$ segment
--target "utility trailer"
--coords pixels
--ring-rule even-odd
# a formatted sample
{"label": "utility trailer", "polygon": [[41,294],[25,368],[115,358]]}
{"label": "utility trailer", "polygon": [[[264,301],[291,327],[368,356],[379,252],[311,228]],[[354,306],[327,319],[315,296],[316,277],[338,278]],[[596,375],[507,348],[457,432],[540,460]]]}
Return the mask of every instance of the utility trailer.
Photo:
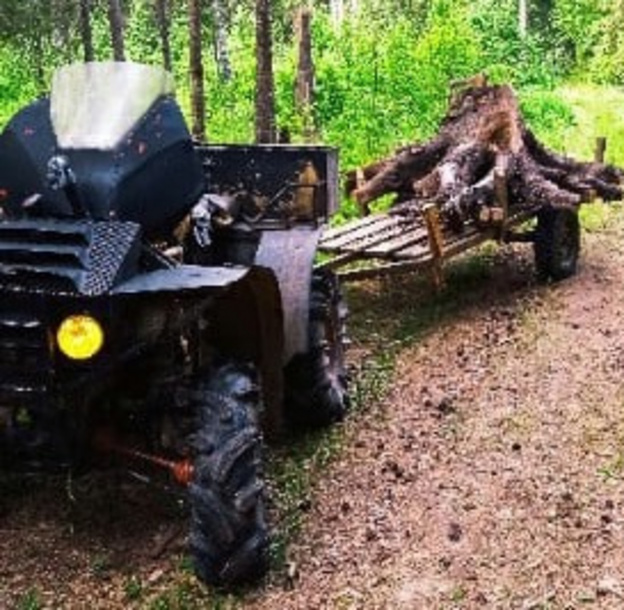
{"label": "utility trailer", "polygon": [[[575,274],[580,247],[580,227],[577,208],[557,208],[544,205],[521,206],[509,201],[504,176],[498,178],[496,204],[481,210],[479,218],[468,219],[459,230],[444,223],[439,208],[435,203],[412,200],[398,204],[388,212],[371,214],[325,232],[319,244],[319,251],[325,255],[318,268],[335,271],[341,281],[353,281],[400,273],[429,271],[437,287],[443,286],[443,264],[447,260],[492,239],[501,242],[533,242],[537,274],[542,279],[560,280]],[[526,228],[531,218],[536,220],[534,228]]]}

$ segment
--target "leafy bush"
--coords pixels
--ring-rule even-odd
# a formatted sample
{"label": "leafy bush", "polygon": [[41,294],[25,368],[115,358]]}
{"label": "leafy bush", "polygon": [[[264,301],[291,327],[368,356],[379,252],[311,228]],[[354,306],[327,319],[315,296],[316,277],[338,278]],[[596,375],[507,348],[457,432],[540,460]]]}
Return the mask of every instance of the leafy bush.
{"label": "leafy bush", "polygon": [[30,71],[30,67],[22,54],[18,53],[11,45],[2,45],[0,49],[0,126],[4,125],[14,114],[17,110],[37,96],[37,87]]}
{"label": "leafy bush", "polygon": [[577,75],[582,73],[588,63],[595,55],[595,51],[601,37],[601,23],[609,12],[610,5],[614,5],[614,0],[557,0],[553,9],[552,19],[555,35],[554,44],[566,58],[570,68],[576,70]]}
{"label": "leafy bush", "polygon": [[552,92],[536,90],[528,90],[523,92],[520,102],[521,109],[528,126],[537,132],[539,138],[552,148],[560,150],[564,150],[566,131],[575,124],[575,117],[571,108],[559,96]]}
{"label": "leafy bush", "polygon": [[488,73],[494,73],[498,81],[502,70],[505,82],[510,82],[517,87],[535,86],[552,87],[555,81],[560,75],[558,68],[560,64],[556,61],[557,47],[543,38],[546,33],[539,29],[531,29],[529,35],[524,38],[519,35],[517,19],[517,0],[478,0],[472,4],[469,11],[472,27],[479,37],[482,48],[482,69]]}
{"label": "leafy bush", "polygon": [[430,135],[435,129],[445,107],[449,81],[467,76],[478,70],[480,49],[473,32],[458,10],[447,14],[441,11],[433,14],[424,31],[408,18],[399,17],[384,29],[372,27],[369,19],[355,19],[337,30],[326,17],[317,16],[314,33],[317,75],[317,115],[325,141],[341,145],[345,150],[344,160],[347,165],[353,165],[387,152],[401,143]]}

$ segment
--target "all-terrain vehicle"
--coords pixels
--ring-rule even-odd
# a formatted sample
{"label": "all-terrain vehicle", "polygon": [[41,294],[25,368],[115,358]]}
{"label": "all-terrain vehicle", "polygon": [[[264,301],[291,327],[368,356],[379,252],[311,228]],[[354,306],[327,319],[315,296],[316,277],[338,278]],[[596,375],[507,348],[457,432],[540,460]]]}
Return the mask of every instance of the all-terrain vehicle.
{"label": "all-terrain vehicle", "polygon": [[313,263],[321,228],[337,204],[337,151],[323,147],[199,146],[192,141],[171,89],[170,77],[158,69],[130,63],[96,63],[63,67],[54,77],[51,95],[21,110],[0,135],[0,467],[14,471],[41,469],[79,470],[97,464],[101,455],[121,455],[166,467],[186,489],[191,511],[190,548],[198,574],[205,582],[229,586],[257,577],[267,569],[268,534],[262,476],[261,435],[276,434],[284,421],[301,426],[320,426],[342,419],[347,405],[343,349],[345,310],[336,279],[328,272],[314,272]]}

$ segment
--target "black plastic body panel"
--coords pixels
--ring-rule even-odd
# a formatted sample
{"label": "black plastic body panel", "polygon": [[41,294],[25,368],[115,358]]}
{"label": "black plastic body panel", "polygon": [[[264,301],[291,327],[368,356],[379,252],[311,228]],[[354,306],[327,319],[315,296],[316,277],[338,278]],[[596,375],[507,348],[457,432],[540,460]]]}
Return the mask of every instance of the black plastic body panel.
{"label": "black plastic body panel", "polygon": [[59,147],[51,124],[49,99],[41,100],[25,108],[12,119],[0,137],[0,204],[10,216],[21,216],[23,202],[37,193],[42,196],[29,211],[29,215],[48,216],[70,216],[72,209],[64,191],[52,191],[46,184],[47,163],[53,155],[60,154],[66,157],[75,176],[77,192],[90,217],[97,219],[111,219],[138,222],[148,236],[156,237],[168,234],[176,223],[186,214],[205,189],[205,178],[180,110],[173,99],[165,97],[159,99],[120,144],[114,150],[64,150]]}
{"label": "black plastic body panel", "polygon": [[[314,222],[325,222],[338,208],[338,154],[336,149],[322,146],[268,145],[210,145],[198,147],[197,150],[202,160],[208,183],[208,192],[221,193],[231,193],[244,192],[261,196],[270,202],[277,202],[294,198],[300,185],[301,173],[308,162],[314,167],[318,182],[314,190]],[[274,207],[265,219],[269,225],[271,221],[279,222],[283,220],[280,216],[280,205]]]}

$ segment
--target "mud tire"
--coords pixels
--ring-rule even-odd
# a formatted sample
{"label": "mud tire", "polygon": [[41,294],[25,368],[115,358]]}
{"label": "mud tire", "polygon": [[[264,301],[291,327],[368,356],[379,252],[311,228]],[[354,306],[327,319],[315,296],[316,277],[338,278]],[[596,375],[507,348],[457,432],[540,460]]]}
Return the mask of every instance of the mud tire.
{"label": "mud tire", "polygon": [[268,569],[268,532],[265,515],[265,501],[262,475],[261,442],[257,421],[259,395],[252,367],[229,363],[217,368],[194,383],[190,396],[197,418],[197,427],[190,439],[190,445],[195,457],[193,479],[188,490],[192,513],[189,546],[196,573],[206,583],[227,590],[260,579]]}
{"label": "mud tire", "polygon": [[346,321],[348,310],[341,292],[339,282],[333,273],[326,271],[314,271],[312,279],[309,315],[309,350],[305,353],[294,356],[285,370],[285,391],[286,419],[291,426],[298,429],[312,429],[325,427],[344,419],[349,405],[345,359]]}
{"label": "mud tire", "polygon": [[539,211],[534,244],[535,261],[538,278],[543,281],[549,280],[558,281],[568,278],[576,273],[578,259],[580,251],[580,224],[577,211],[569,209],[557,209],[549,208]]}

